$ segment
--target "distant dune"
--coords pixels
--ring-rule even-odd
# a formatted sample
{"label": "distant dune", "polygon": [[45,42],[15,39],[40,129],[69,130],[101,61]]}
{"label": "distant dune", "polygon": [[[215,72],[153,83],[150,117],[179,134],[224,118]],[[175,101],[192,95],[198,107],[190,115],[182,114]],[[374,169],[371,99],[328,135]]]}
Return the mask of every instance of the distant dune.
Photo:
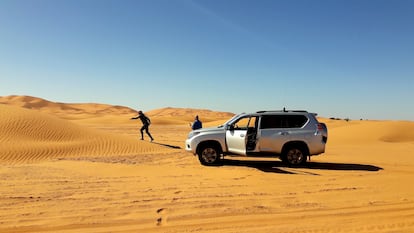
{"label": "distant dune", "polygon": [[66,103],[54,102],[46,100],[41,98],[29,96],[20,96],[12,95],[8,96],[0,97],[0,104],[4,104],[21,107],[55,115],[65,119],[82,119],[94,117],[99,117],[109,115],[132,115],[136,113],[136,111],[130,108],[122,106],[116,106],[104,104],[90,103]]}
{"label": "distant dune", "polygon": [[[131,108],[123,106],[117,106],[95,103],[62,103],[49,101],[41,98],[29,96],[22,96],[12,95],[8,96],[0,97],[0,104],[15,106],[36,110],[41,112],[55,115],[61,118],[88,124],[105,124],[110,123],[125,124],[130,123],[129,118],[137,115],[137,111]],[[152,110],[144,113],[149,116],[154,123],[167,124],[186,124],[189,122],[193,121],[195,116],[199,115],[201,120],[206,123],[213,121],[218,121],[227,119],[233,116],[235,114],[227,112],[219,112],[210,110],[202,109],[176,108],[169,107],[165,108]]]}
{"label": "distant dune", "polygon": [[169,108],[165,108],[149,111],[147,113],[155,122],[169,124],[186,123],[194,121],[195,116],[198,115],[200,119],[203,123],[207,125],[206,123],[226,120],[235,115],[229,112],[219,112],[210,110],[202,109],[178,108],[167,107]]}
{"label": "distant dune", "polygon": [[342,144],[346,143],[361,144],[383,142],[414,142],[414,122],[408,121],[361,121],[357,120],[348,122],[341,120],[320,119],[328,125],[328,129],[330,133],[330,144],[335,143]]}

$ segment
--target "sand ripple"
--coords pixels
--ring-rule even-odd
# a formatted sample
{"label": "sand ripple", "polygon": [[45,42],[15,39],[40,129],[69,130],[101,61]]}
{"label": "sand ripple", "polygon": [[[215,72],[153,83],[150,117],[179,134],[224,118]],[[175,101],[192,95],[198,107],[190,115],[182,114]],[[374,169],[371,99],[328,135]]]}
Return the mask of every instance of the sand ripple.
{"label": "sand ripple", "polygon": [[0,161],[11,163],[32,162],[57,158],[83,156],[135,155],[140,154],[146,154],[157,151],[157,153],[172,150],[167,148],[131,137],[107,133],[81,126],[54,116],[27,109],[3,105],[0,105]]}

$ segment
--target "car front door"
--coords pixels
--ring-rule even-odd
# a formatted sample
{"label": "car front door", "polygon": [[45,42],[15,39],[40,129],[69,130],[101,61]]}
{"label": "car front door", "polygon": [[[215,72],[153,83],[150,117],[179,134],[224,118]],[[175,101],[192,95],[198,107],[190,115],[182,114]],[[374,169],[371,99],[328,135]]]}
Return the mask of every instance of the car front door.
{"label": "car front door", "polygon": [[228,149],[229,152],[241,155],[246,155],[246,144],[247,136],[250,120],[250,116],[241,118],[237,121],[231,124],[226,131],[226,141]]}

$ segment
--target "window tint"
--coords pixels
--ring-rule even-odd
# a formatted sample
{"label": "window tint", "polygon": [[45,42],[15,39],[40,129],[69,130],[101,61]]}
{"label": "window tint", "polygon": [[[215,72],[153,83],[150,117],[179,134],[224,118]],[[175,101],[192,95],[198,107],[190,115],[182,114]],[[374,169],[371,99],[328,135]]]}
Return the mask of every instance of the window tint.
{"label": "window tint", "polygon": [[306,116],[302,115],[263,115],[261,121],[261,129],[276,128],[301,128],[307,121],[308,120]]}
{"label": "window tint", "polygon": [[234,123],[233,122],[234,129],[236,129],[245,130],[249,128],[256,127],[256,117],[245,117],[240,119]]}
{"label": "window tint", "polygon": [[237,129],[247,129],[248,127],[249,122],[250,118],[248,117],[244,118],[242,118],[238,120],[238,121],[234,123],[234,128]]}

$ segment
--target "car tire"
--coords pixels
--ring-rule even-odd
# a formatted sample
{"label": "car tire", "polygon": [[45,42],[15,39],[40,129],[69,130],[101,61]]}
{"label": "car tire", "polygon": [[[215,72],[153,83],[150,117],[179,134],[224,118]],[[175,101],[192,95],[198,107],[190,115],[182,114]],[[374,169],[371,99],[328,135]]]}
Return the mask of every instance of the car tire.
{"label": "car tire", "polygon": [[296,166],[305,164],[307,160],[307,154],[303,151],[305,151],[302,147],[292,145],[294,146],[290,146],[286,149],[285,149],[283,154],[282,155],[282,161],[288,165],[291,166]]}
{"label": "car tire", "polygon": [[219,147],[215,145],[211,144],[204,144],[206,145],[202,145],[198,151],[198,158],[201,164],[207,166],[217,165],[220,163],[221,159],[221,151]]}

